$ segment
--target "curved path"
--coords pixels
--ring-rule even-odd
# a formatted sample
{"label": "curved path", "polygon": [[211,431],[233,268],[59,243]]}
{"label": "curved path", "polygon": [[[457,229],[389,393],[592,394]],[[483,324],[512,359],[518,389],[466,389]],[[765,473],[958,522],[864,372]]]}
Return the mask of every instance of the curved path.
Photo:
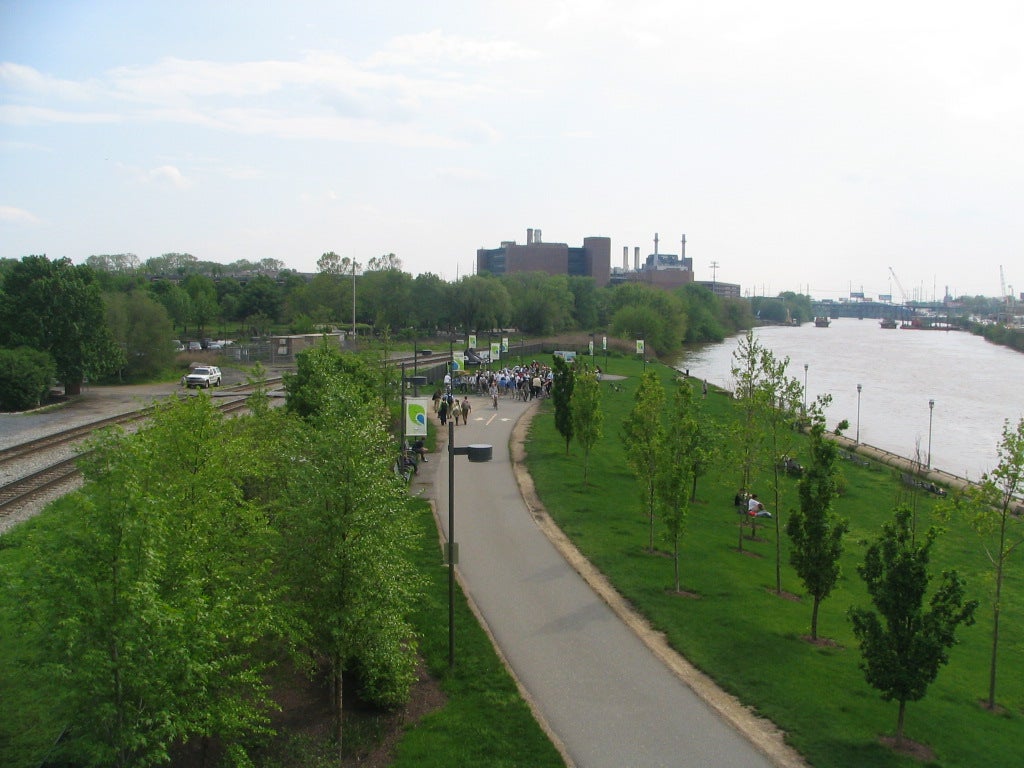
{"label": "curved path", "polygon": [[[521,448],[524,425],[512,433],[521,416],[525,425],[535,409],[532,405],[503,399],[495,412],[485,398],[474,398],[470,424],[455,427],[456,446],[485,443],[495,446],[491,463],[471,464],[463,457],[455,457],[455,539],[459,548],[458,572],[463,586],[543,725],[548,729],[569,765],[594,768],[675,766],[749,768],[804,765],[770,724],[756,718],[694,671],[638,619],[550,522],[534,496],[528,477],[521,491],[510,446]],[[439,431],[439,446],[414,483],[433,485],[437,516],[447,540],[448,502],[447,429]],[[458,628],[454,662],[458,664]]]}

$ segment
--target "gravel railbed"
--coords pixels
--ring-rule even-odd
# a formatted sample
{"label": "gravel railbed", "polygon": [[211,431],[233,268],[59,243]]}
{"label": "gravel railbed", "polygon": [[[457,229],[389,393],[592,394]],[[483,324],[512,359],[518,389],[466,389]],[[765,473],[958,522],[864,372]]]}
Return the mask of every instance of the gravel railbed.
{"label": "gravel railbed", "polygon": [[[178,383],[164,383],[151,385],[96,387],[85,388],[81,395],[66,403],[31,412],[15,413],[0,413],[0,448],[6,448],[69,429],[133,411],[171,396],[177,396],[185,391]],[[0,483],[7,483],[35,472],[73,454],[77,449],[73,446],[64,445],[14,461],[0,468]],[[47,504],[63,495],[81,487],[82,479],[78,477],[36,497],[0,518],[0,534],[9,530],[18,523],[39,513]],[[244,373],[238,371],[224,370],[224,386],[245,383]],[[219,389],[208,390],[216,397]]]}

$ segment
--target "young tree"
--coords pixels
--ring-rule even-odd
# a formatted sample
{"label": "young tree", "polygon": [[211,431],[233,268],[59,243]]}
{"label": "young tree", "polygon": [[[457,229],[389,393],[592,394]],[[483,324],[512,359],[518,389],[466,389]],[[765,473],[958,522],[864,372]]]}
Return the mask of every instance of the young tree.
{"label": "young tree", "polygon": [[654,464],[655,482],[658,504],[662,512],[668,535],[673,547],[673,559],[675,592],[680,592],[679,557],[679,546],[689,506],[694,459],[701,440],[700,424],[695,411],[692,390],[687,381],[679,380],[677,384],[669,417],[672,428],[660,433],[656,447],[656,458]]}
{"label": "young tree", "polygon": [[1024,535],[1019,516],[1015,511],[1017,496],[1024,487],[1024,418],[1013,428],[1008,421],[1004,425],[998,452],[999,461],[995,469],[983,476],[981,484],[972,488],[955,502],[955,507],[970,517],[970,523],[981,539],[983,548],[993,568],[994,586],[992,607],[993,623],[987,705],[990,710],[995,708],[998,654],[1000,635],[1000,618],[1005,577],[1010,558],[1024,541]]}
{"label": "young tree", "polygon": [[602,435],[603,415],[601,408],[601,396],[600,385],[594,372],[585,372],[577,376],[571,400],[571,407],[574,436],[584,451],[584,485],[588,485],[588,476],[589,454],[592,447]]}
{"label": "young tree", "polygon": [[776,594],[782,593],[781,574],[781,550],[783,506],[781,477],[785,458],[792,450],[796,433],[792,427],[800,409],[803,392],[802,387],[796,379],[787,375],[789,358],[777,359],[771,350],[762,347],[758,364],[760,371],[756,403],[760,408],[760,420],[763,426],[768,459],[770,463],[771,488],[773,496],[773,511],[775,530],[775,548]]}
{"label": "young tree", "polygon": [[[735,383],[735,396],[739,401],[739,406],[736,410],[738,420],[735,427],[737,457],[741,473],[739,487],[741,495],[751,493],[762,453],[764,436],[760,416],[763,410],[761,385],[763,376],[761,365],[766,350],[755,337],[752,330],[748,330],[733,353],[732,375]],[[746,514],[741,514],[738,529],[738,550],[743,552],[743,529],[747,522]]]}
{"label": "young tree", "polygon": [[652,369],[644,373],[635,394],[633,407],[622,424],[622,438],[627,460],[637,479],[642,485],[645,510],[649,521],[649,552],[654,552],[654,533],[656,513],[656,490],[659,460],[662,456],[661,443],[664,433],[662,422],[665,393],[656,372]]}
{"label": "young tree", "polygon": [[563,358],[556,356],[553,360],[553,367],[552,398],[554,409],[555,426],[559,433],[566,439],[566,455],[569,454],[570,442],[573,436],[573,427],[571,407],[571,403],[575,382],[575,371],[573,367],[568,365]]}
{"label": "young tree", "polygon": [[364,403],[375,393],[336,373],[321,380],[327,395],[320,408],[308,417],[296,439],[283,453],[294,470],[282,500],[278,526],[281,534],[280,573],[297,625],[303,628],[295,640],[311,663],[324,660],[332,683],[336,747],[341,754],[345,672],[356,672],[366,698],[390,706],[405,701],[415,676],[415,640],[408,618],[421,584],[410,561],[411,521],[406,489],[392,471],[394,453],[383,420],[370,414],[383,412],[380,405],[368,412]]}
{"label": "young tree", "polygon": [[799,483],[799,509],[793,512],[786,525],[786,531],[792,542],[790,561],[813,600],[811,624],[811,639],[817,640],[819,608],[822,601],[827,598],[837,583],[840,575],[840,559],[843,549],[842,538],[848,529],[848,523],[833,513],[832,503],[838,494],[836,461],[837,449],[834,441],[825,439],[825,423],[824,410],[831,398],[821,395],[811,409],[810,460]]}
{"label": "young tree", "polygon": [[931,548],[937,535],[936,528],[930,528],[921,544],[916,543],[911,525],[911,512],[905,507],[898,507],[892,522],[884,524],[882,535],[867,551],[864,563],[858,569],[877,611],[854,607],[848,611],[854,633],[860,644],[862,660],[860,665],[869,684],[881,692],[884,701],[896,700],[899,705],[896,734],[897,743],[903,742],[906,702],[921,700],[943,664],[949,663],[948,650],[956,643],[955,632],[959,624],[972,625],[978,601],[964,601],[964,583],[955,571],[946,571],[926,610],[924,601],[930,580],[928,569]]}

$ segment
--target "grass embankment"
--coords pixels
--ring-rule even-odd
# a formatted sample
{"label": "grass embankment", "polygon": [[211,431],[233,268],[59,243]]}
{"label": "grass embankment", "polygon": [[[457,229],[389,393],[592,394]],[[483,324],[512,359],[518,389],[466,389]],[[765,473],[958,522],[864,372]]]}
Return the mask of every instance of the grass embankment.
{"label": "grass embankment", "polygon": [[[1024,629],[1024,566],[1017,557],[1004,587],[998,699],[1004,710],[994,714],[978,704],[986,697],[992,628],[989,567],[976,535],[963,521],[943,522],[934,497],[911,496],[888,469],[841,462],[846,488],[835,509],[849,521],[841,582],[821,608],[818,634],[831,644],[808,643],[812,603],[788,562],[788,538],[782,530],[782,588],[790,597],[775,595],[775,519],[758,531],[758,541],[744,540],[744,553],[738,552],[738,517],[732,504],[741,473],[725,460],[699,481],[698,501],[691,506],[681,547],[682,589],[695,593],[697,598],[675,595],[669,542],[662,540],[660,554],[648,554],[648,520],[642,508],[641,490],[628,469],[619,436],[621,422],[630,409],[642,367],[639,362],[619,360],[611,372],[629,375],[627,381],[603,384],[604,437],[590,453],[590,487],[582,486],[582,458],[575,445],[567,458],[564,439],[555,431],[550,403],[535,418],[529,437],[527,462],[540,495],[555,520],[583,552],[684,656],[756,711],[776,722],[813,765],[852,768],[919,764],[880,745],[878,737],[895,731],[897,704],[883,701],[859,670],[860,653],[845,614],[850,606],[871,604],[856,569],[864,555],[863,541],[875,540],[898,500],[917,502],[920,530],[934,524],[947,528],[933,549],[932,574],[954,567],[969,580],[968,596],[980,600],[977,625],[959,630],[960,643],[922,701],[907,706],[906,736],[933,749],[937,766],[1018,765],[1024,733],[1024,663],[1020,661]],[[708,416],[723,424],[731,422],[733,401],[715,391],[702,401],[698,381],[691,382]],[[786,477],[782,485],[782,528],[788,511],[797,505],[796,482]],[[772,506],[768,472],[762,470],[752,490]],[[806,464],[806,440],[798,435],[795,455]],[[667,384],[675,373],[659,365]]]}

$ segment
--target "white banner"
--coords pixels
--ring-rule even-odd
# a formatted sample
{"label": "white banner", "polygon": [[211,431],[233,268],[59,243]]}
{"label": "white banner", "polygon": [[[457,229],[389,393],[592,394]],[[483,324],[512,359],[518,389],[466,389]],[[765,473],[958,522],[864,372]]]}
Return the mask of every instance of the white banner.
{"label": "white banner", "polygon": [[602,349],[603,351],[607,351],[607,336],[603,336],[602,339]]}
{"label": "white banner", "polygon": [[502,337],[501,344],[501,352],[505,353],[509,351],[509,337]]}
{"label": "white banner", "polygon": [[477,344],[477,338],[476,334],[470,334],[468,337],[468,347],[475,351]]}
{"label": "white banner", "polygon": [[502,348],[501,342],[491,342],[490,347],[490,358],[491,362],[494,362],[500,360]]}
{"label": "white banner", "polygon": [[453,352],[452,365],[452,375],[461,372],[465,369],[465,352],[455,351],[457,352]]}
{"label": "white banner", "polygon": [[645,350],[645,343],[643,339],[637,339],[636,342],[636,354],[643,355]]}
{"label": "white banner", "polygon": [[404,434],[407,436],[427,436],[427,409],[430,404],[430,398],[426,397],[414,397],[412,398],[406,398],[405,411],[405,430]]}

